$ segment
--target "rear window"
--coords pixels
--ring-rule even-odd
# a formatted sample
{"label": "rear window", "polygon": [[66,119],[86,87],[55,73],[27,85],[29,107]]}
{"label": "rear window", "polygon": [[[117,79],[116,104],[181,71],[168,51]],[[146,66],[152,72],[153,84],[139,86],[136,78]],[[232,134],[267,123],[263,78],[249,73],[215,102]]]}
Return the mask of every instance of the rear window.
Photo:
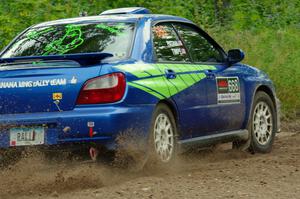
{"label": "rear window", "polygon": [[134,23],[104,22],[95,24],[67,24],[36,28],[33,28],[29,30],[16,40],[2,56],[2,58],[8,58],[24,56],[38,56],[57,55],[83,53],[91,53],[102,52],[114,54],[114,58],[125,58],[129,56],[135,25]]}

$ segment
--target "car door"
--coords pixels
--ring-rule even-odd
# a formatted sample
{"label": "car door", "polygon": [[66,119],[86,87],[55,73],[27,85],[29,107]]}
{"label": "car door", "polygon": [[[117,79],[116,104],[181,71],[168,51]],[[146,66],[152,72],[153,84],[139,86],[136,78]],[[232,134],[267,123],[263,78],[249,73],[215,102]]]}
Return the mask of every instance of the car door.
{"label": "car door", "polygon": [[172,24],[164,22],[165,23],[160,23],[153,26],[153,41],[156,58],[156,66],[165,73],[165,82],[168,86],[170,99],[174,101],[177,107],[179,118],[178,123],[181,139],[189,138],[196,134],[196,132],[208,132],[209,123],[206,116],[207,102],[207,98],[205,78],[206,76],[204,72],[207,70],[213,69],[213,67],[209,65],[193,64],[190,56],[186,48],[180,39]]}
{"label": "car door", "polygon": [[[206,87],[206,94],[207,100],[205,106],[201,108],[202,114],[205,114],[205,119],[207,122],[206,129],[206,133],[210,134],[225,131],[236,130],[241,128],[244,120],[244,114],[245,110],[244,101],[244,85],[242,72],[238,64],[234,66],[229,67],[226,61],[226,55],[221,47],[211,38],[207,34],[197,27],[189,24],[175,23],[174,26],[187,49],[194,64],[205,65],[211,66],[211,68],[206,69],[204,72],[206,77],[203,81]],[[204,134],[199,127],[200,131],[193,135],[195,136],[200,136]],[[195,97],[201,90],[199,89],[194,92]]]}

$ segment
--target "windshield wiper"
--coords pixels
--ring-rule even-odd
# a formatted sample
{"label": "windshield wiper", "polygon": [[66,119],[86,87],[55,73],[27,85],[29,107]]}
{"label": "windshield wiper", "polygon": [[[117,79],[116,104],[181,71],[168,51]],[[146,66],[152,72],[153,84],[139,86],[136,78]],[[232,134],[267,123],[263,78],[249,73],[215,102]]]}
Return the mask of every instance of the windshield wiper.
{"label": "windshield wiper", "polygon": [[22,57],[4,58],[0,59],[0,63],[12,63],[16,62],[21,61],[24,63],[23,61],[34,62],[45,61],[49,61],[54,60],[52,61],[65,60],[70,60],[78,62],[79,64],[83,66],[86,65],[99,64],[101,61],[102,60],[109,57],[113,57],[113,54],[109,53],[85,53],[81,54],[73,54],[57,55],[37,56],[26,56]]}

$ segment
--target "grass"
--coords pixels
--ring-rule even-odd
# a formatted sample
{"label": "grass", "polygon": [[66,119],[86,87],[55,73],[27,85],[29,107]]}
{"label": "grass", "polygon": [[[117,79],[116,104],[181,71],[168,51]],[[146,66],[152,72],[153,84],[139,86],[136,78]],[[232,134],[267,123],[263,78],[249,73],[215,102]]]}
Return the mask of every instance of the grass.
{"label": "grass", "polygon": [[250,31],[235,31],[231,30],[227,31],[211,31],[211,33],[222,46],[227,50],[233,48],[240,48],[245,52],[246,56],[245,60],[243,62],[261,69],[268,74],[275,84],[278,96],[282,103],[282,111],[285,118],[295,118],[300,112],[300,36],[300,28],[290,28],[280,29],[282,30],[264,29],[258,32]]}

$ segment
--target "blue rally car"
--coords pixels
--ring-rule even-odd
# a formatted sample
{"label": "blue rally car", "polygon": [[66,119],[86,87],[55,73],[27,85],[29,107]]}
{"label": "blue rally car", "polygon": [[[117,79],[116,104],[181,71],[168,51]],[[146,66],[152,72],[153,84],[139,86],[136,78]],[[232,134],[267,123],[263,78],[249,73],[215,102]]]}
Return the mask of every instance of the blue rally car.
{"label": "blue rally car", "polygon": [[91,146],[91,157],[95,156],[97,147],[104,147],[110,150],[116,149],[116,140],[119,134],[130,129],[141,135],[146,140],[145,145],[149,154],[151,153],[164,164],[172,161],[178,153],[189,148],[213,145],[219,142],[233,142],[234,147],[265,153],[271,150],[275,134],[279,129],[279,104],[272,82],[266,74],[256,68],[240,63],[244,57],[244,53],[238,49],[229,50],[227,54],[209,35],[191,21],[180,17],[152,14],[146,8],[123,8],[106,11],[97,16],[74,18],[47,22],[32,26],[20,34],[2,52],[0,56],[0,149],[5,150],[35,145],[44,146],[53,146],[84,145]]}

